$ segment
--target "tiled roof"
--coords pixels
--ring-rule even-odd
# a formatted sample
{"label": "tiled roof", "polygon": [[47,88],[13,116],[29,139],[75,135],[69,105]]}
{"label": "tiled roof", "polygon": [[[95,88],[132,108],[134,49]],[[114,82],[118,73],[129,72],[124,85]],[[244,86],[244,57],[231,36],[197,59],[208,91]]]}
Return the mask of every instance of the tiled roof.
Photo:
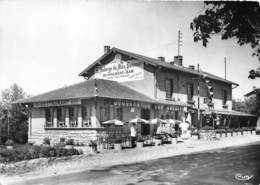
{"label": "tiled roof", "polygon": [[246,97],[248,97],[255,94],[259,91],[260,91],[260,88],[257,88],[244,95]]}
{"label": "tiled roof", "polygon": [[28,103],[59,100],[72,99],[84,99],[91,98],[95,97],[95,87],[97,87],[97,94],[96,92],[97,97],[103,97],[116,99],[135,100],[135,101],[150,102],[154,101],[154,100],[145,95],[138,92],[126,86],[115,81],[106,80],[100,79],[91,79],[83,82],[62,88],[58,89],[45,93],[25,99],[14,102],[12,103]]}
{"label": "tiled roof", "polygon": [[152,58],[141,55],[127,51],[113,47],[111,50],[103,55],[79,74],[79,76],[84,76],[84,74],[85,74],[97,64],[101,62],[105,57],[109,55],[113,52],[116,52],[130,56],[146,63],[156,66],[160,66],[165,68],[192,74],[194,75],[201,76],[206,75],[207,77],[207,78],[216,80],[231,84],[238,85],[238,84],[231,81],[225,79],[221,77],[202,71],[199,72],[195,70],[191,69],[187,67],[170,64],[169,62],[163,62],[157,59]]}

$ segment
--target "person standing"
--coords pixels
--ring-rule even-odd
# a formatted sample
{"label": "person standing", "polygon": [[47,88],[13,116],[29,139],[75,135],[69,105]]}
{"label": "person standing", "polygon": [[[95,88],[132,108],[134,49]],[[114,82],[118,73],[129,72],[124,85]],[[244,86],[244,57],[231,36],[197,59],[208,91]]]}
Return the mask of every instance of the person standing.
{"label": "person standing", "polygon": [[134,148],[136,144],[135,144],[137,133],[136,129],[136,125],[134,124],[132,124],[130,129],[131,141],[131,147]]}

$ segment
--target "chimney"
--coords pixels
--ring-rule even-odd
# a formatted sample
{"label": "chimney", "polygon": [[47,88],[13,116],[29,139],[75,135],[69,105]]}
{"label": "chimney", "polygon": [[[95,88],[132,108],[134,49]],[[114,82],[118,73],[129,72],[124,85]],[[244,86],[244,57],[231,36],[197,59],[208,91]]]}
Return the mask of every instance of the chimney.
{"label": "chimney", "polygon": [[104,45],[104,53],[106,53],[110,51],[110,46],[106,45],[105,47]]}
{"label": "chimney", "polygon": [[165,58],[161,56],[159,56],[158,59],[159,60],[163,62],[165,62]]}
{"label": "chimney", "polygon": [[174,64],[181,66],[183,65],[183,61],[182,63],[183,59],[183,56],[177,55],[179,56],[174,56]]}
{"label": "chimney", "polygon": [[195,66],[193,65],[189,65],[189,67],[188,65],[189,69],[195,70]]}

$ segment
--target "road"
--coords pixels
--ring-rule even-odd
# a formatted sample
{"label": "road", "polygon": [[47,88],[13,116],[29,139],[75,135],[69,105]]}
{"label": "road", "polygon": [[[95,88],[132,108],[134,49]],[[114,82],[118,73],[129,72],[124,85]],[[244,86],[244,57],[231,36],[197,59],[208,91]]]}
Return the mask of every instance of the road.
{"label": "road", "polygon": [[36,179],[32,180],[28,179],[23,179],[23,182],[18,183],[14,183],[11,185],[92,185],[96,184],[107,185],[172,185],[181,184],[188,185],[192,184],[203,185],[243,185],[260,184],[260,143],[241,147],[220,149],[208,152],[188,155],[177,156],[128,165],[115,166],[110,168],[104,169],[85,171],[77,173]]}

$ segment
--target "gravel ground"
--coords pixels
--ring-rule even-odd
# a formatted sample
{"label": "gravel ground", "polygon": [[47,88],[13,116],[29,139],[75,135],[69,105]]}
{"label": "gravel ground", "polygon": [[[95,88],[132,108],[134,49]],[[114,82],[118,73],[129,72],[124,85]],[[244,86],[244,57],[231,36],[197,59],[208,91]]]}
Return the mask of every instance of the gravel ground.
{"label": "gravel ground", "polygon": [[101,169],[112,166],[117,165],[127,164],[140,162],[150,160],[167,157],[173,156],[200,152],[222,148],[235,146],[246,145],[257,142],[260,142],[260,135],[248,135],[246,136],[237,136],[225,138],[221,138],[220,140],[211,141],[197,140],[186,140],[185,142],[177,144],[167,144],[160,146],[145,147],[140,149],[127,149],[120,151],[110,150],[106,151],[93,155],[83,156],[85,155],[78,156],[74,156],[70,158],[64,158],[64,160],[48,160],[51,162],[47,162],[42,159],[38,160],[43,160],[42,164],[35,162],[31,164],[37,164],[36,168],[31,167],[30,170],[24,168],[24,173],[18,173],[19,175],[14,173],[8,176],[6,174],[2,174],[2,180],[4,179],[5,182],[18,180],[22,178],[37,178],[68,173],[72,173],[81,171],[85,170],[96,169]]}

